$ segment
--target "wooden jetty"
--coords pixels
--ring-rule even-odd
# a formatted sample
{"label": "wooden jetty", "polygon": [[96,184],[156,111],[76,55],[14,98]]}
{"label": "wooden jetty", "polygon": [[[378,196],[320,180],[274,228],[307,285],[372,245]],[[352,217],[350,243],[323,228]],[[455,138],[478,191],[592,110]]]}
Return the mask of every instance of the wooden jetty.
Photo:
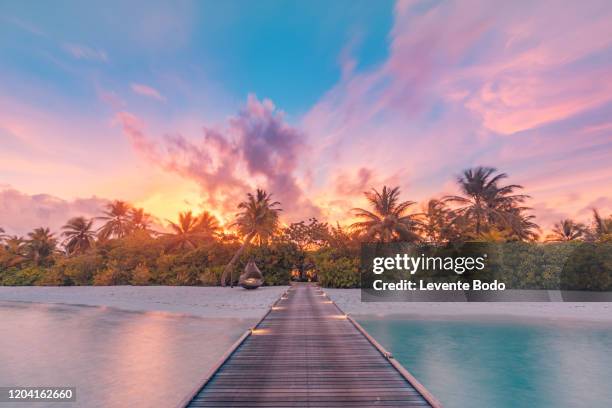
{"label": "wooden jetty", "polygon": [[195,390],[181,403],[181,407],[365,407],[441,407],[440,403],[355,321],[340,310],[325,294],[320,288],[312,284],[294,284],[275,304],[253,329],[243,335]]}

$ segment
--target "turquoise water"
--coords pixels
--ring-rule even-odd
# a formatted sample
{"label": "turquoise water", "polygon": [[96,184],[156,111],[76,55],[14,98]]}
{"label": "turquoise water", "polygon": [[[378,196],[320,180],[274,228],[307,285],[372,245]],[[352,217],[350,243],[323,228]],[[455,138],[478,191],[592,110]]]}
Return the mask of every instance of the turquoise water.
{"label": "turquoise water", "polygon": [[364,328],[395,356],[406,368],[448,408],[533,407],[577,408],[612,407],[612,327],[547,323],[535,324],[398,320],[384,319],[359,319]]}

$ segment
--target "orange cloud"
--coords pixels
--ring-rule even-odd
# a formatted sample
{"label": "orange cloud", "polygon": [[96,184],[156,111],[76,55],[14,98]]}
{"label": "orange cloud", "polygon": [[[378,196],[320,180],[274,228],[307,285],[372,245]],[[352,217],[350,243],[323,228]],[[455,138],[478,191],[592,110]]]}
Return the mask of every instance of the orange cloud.
{"label": "orange cloud", "polygon": [[263,188],[274,194],[275,198],[283,203],[283,214],[286,221],[319,215],[319,210],[304,193],[297,180],[296,174],[299,157],[304,148],[302,132],[284,122],[283,114],[268,100],[260,101],[255,96],[249,96],[246,106],[236,115],[230,118],[224,128],[205,128],[203,137],[189,138],[179,134],[168,134],[158,143],[145,134],[145,124],[133,114],[124,111],[117,114],[117,120],[121,123],[124,134],[131,141],[133,148],[154,165],[198,183],[201,188],[202,200],[206,207],[226,214],[235,212],[237,204],[245,198],[245,194],[257,188]]}

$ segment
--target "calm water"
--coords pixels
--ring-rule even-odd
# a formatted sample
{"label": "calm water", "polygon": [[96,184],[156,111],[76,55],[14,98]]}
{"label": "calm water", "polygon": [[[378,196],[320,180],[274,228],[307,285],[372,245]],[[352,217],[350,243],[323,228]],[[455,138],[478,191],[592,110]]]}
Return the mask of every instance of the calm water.
{"label": "calm water", "polygon": [[[172,407],[192,389],[214,363],[252,322],[234,319],[207,319],[158,313],[126,312],[108,308],[0,302],[0,386],[77,386],[77,404],[37,403],[35,407]],[[612,407],[612,327],[485,323],[400,320],[360,319],[364,327],[379,341],[449,408],[560,407]],[[28,404],[2,404],[1,407],[23,407]]]}
{"label": "calm water", "polygon": [[448,408],[559,407],[576,408],[612,407],[612,327],[600,327],[580,325],[569,326],[550,323],[535,324],[458,322],[399,320],[360,319],[360,323]]}
{"label": "calm water", "polygon": [[[235,319],[207,319],[158,313],[138,313],[98,307],[52,305],[0,302],[0,386],[76,386],[77,403],[35,403],[36,407],[147,407],[173,407],[197,385],[211,367],[252,322]],[[27,403],[0,403],[0,407],[27,407]]]}

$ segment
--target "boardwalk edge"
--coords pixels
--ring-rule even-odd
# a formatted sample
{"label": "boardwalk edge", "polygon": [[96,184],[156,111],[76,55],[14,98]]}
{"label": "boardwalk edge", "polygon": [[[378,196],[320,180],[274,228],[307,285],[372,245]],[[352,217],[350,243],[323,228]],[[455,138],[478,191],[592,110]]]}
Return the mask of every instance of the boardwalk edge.
{"label": "boardwalk edge", "polygon": [[407,370],[393,357],[392,353],[388,351],[369,334],[353,317],[345,313],[321,288],[321,290],[340,312],[340,313],[345,315],[348,321],[350,321],[355,328],[380,352],[408,383],[412,385],[433,408],[443,408],[442,404]]}
{"label": "boardwalk edge", "polygon": [[245,331],[241,336],[221,357],[213,367],[209,370],[207,374],[189,394],[181,400],[177,406],[177,408],[186,408],[189,404],[208,383],[225,363],[244,342],[260,324],[270,313],[280,300],[286,296],[288,291],[292,289],[290,285],[273,304],[268,309],[252,328]]}

